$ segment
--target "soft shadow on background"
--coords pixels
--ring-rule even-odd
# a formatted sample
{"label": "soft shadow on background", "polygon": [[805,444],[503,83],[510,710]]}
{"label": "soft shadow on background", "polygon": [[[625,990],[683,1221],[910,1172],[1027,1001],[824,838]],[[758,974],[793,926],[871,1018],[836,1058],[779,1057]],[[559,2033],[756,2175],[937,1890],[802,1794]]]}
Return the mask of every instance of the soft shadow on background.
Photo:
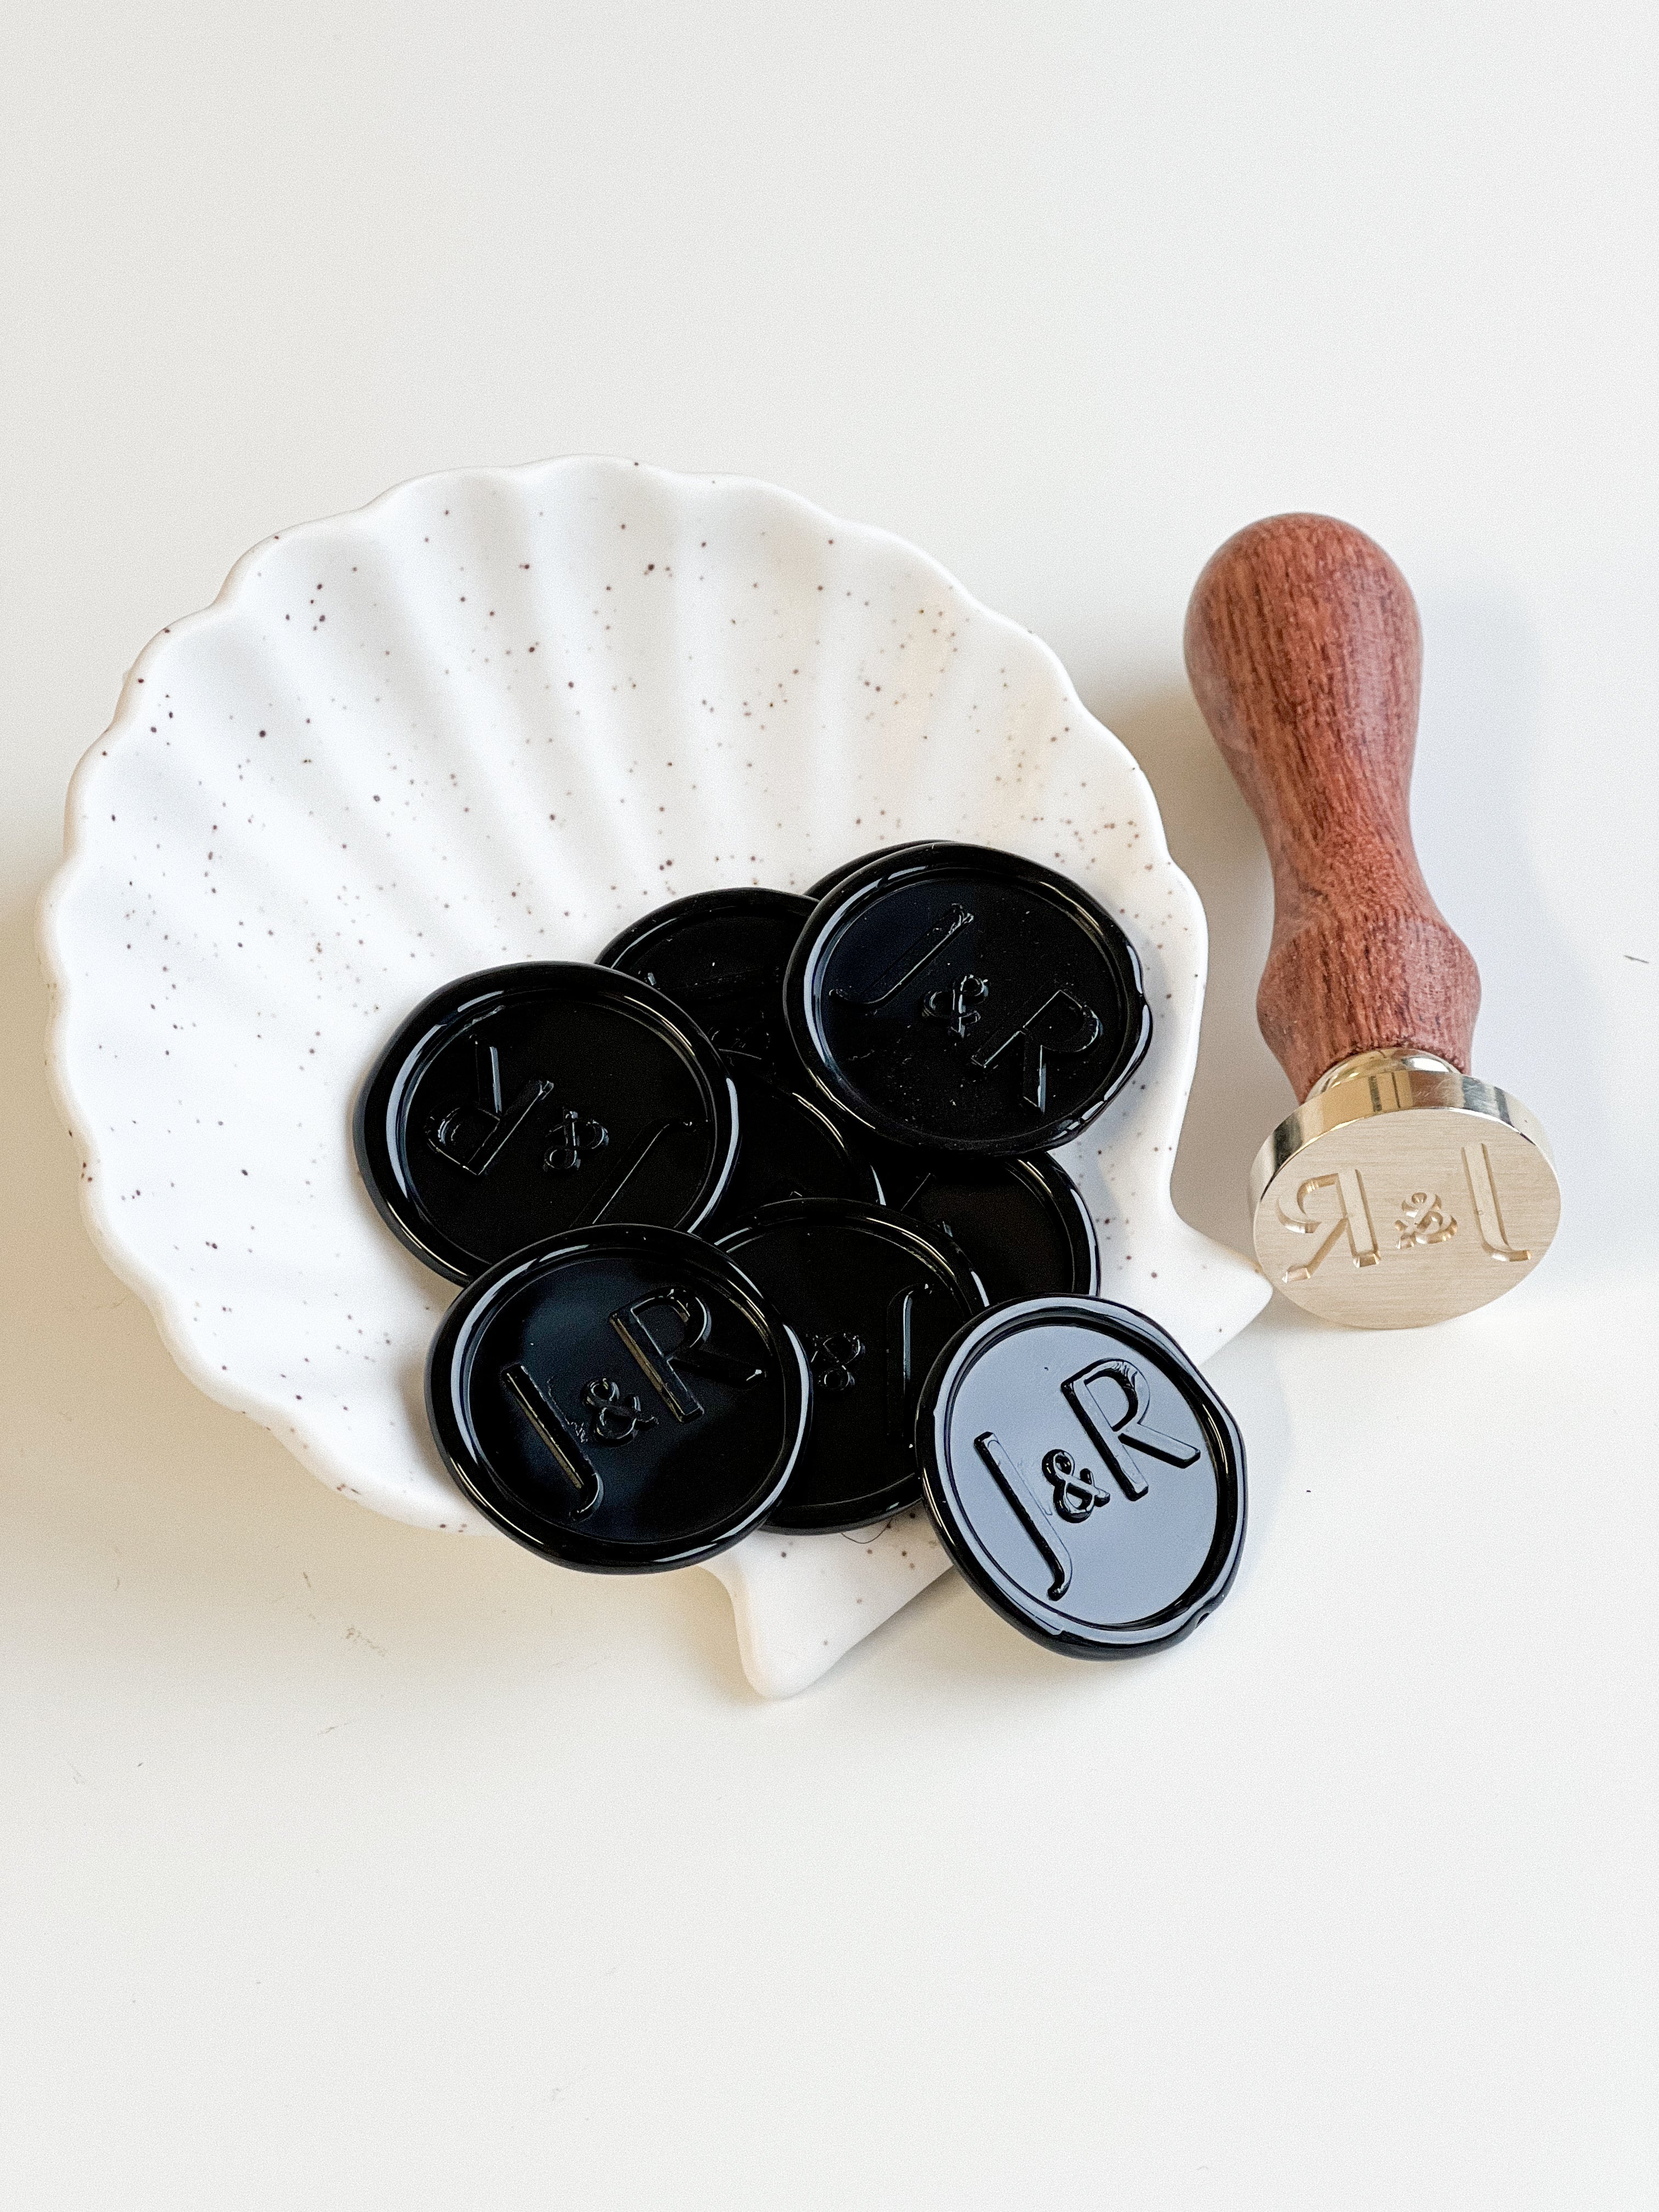
{"label": "soft shadow on background", "polygon": [[1554,1152],[1564,1193],[1562,1231],[1547,1263],[1553,1275],[1638,1259],[1630,1207],[1618,1201],[1622,1176],[1606,1102],[1607,1079],[1592,981],[1559,921],[1535,861],[1534,833],[1546,715],[1540,641],[1519,599],[1492,592],[1425,594],[1420,606],[1425,637],[1424,691],[1412,806],[1415,840],[1425,877],[1449,921],[1467,940],[1480,970],[1483,1002],[1474,1036],[1472,1072],[1515,1093],[1543,1122]]}
{"label": "soft shadow on background", "polygon": [[1085,702],[1131,751],[1152,783],[1172,855],[1200,893],[1208,922],[1209,962],[1198,1064],[1171,1185],[1177,1209],[1193,1225],[1245,1253],[1251,1249],[1245,1191],[1249,1166],[1262,1141],[1293,1103],[1289,1084],[1260,1036],[1255,1012],[1255,993],[1272,928],[1272,890],[1266,855],[1257,828],[1184,683],[1156,690],[1116,693],[1097,683],[1085,690]]}

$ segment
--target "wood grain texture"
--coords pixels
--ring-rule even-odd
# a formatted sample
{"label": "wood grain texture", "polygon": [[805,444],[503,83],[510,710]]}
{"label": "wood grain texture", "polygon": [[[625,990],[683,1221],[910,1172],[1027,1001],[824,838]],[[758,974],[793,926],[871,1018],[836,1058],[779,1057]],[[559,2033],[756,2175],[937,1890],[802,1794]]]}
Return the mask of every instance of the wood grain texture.
{"label": "wood grain texture", "polygon": [[1329,1066],[1358,1051],[1404,1046],[1437,1054],[1467,1073],[1480,986],[1473,957],[1436,908],[1418,865],[1409,831],[1409,787],[1419,709],[1422,637],[1415,604],[1404,578],[1383,550],[1356,528],[1324,516],[1291,514],[1255,523],[1223,544],[1201,573],[1188,606],[1184,641],[1188,673],[1201,710],[1261,827],[1273,867],[1275,927],[1256,1001],[1261,1031],[1302,1098]]}

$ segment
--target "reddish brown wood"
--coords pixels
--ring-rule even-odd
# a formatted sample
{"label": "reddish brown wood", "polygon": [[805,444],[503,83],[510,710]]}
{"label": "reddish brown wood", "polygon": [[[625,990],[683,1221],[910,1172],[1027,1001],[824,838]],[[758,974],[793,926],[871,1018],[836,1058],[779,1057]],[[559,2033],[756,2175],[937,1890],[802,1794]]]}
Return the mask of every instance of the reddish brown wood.
{"label": "reddish brown wood", "polygon": [[1410,841],[1409,787],[1418,719],[1421,644],[1417,608],[1403,576],[1382,549],[1355,528],[1324,516],[1291,514],[1255,523],[1228,541],[1210,560],[1194,588],[1185,625],[1186,662],[1199,705],[1263,830],[1273,872],[1276,921],[1257,999],[1259,1024],[1300,1097],[1334,1063],[1364,1049],[1403,1046],[1433,1052],[1467,1073],[1480,988],[1474,959],[1433,903]]}

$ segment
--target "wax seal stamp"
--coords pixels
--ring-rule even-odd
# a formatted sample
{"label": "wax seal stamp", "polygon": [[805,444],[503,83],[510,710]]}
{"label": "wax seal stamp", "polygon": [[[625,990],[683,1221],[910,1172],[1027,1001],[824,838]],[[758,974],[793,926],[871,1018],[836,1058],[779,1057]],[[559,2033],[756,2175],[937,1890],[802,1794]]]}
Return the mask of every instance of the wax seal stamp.
{"label": "wax seal stamp", "polygon": [[1559,1189],[1547,1141],[1537,1121],[1512,1097],[1468,1072],[1480,985],[1473,957],[1439,913],[1423,879],[1411,842],[1407,798],[1418,714],[1422,641],[1416,606],[1403,576],[1382,549],[1351,526],[1316,515],[1284,515],[1250,526],[1216,552],[1196,584],[1185,624],[1187,666],[1200,707],[1264,832],[1274,873],[1275,928],[1257,1000],[1260,1026],[1303,1102],[1262,1146],[1249,1182],[1256,1257],[1275,1286],[1306,1310],[1352,1327],[1398,1328],[1438,1321],[1488,1303],[1528,1274],[1550,1245],[1559,1218]]}

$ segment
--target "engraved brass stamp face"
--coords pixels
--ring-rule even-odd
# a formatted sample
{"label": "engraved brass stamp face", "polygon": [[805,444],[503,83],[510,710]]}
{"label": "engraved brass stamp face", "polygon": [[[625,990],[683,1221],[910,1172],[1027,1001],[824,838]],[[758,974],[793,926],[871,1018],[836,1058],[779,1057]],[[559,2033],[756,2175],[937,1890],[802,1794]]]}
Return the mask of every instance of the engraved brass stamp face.
{"label": "engraved brass stamp face", "polygon": [[1443,1319],[1488,1303],[1529,1272],[1549,1246],[1559,1217],[1559,1188],[1542,1133],[1522,1108],[1490,1087],[1451,1072],[1390,1074],[1346,1082],[1311,1098],[1280,1127],[1259,1158],[1253,1182],[1256,1256],[1276,1288],[1309,1311],[1350,1327],[1403,1327]]}
{"label": "engraved brass stamp face", "polygon": [[1401,1216],[1395,1222],[1401,1250],[1445,1242],[1456,1233],[1456,1218],[1443,1212],[1438,1195],[1419,1191],[1402,1202]]}

